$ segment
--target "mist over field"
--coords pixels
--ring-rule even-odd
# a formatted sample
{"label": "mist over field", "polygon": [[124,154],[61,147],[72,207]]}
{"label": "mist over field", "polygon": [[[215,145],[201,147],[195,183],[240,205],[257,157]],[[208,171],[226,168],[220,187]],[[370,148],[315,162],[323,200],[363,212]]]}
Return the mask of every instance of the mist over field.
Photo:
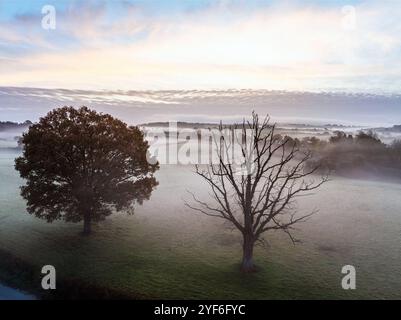
{"label": "mist over field", "polygon": [[[188,190],[207,202],[210,196],[206,184],[195,175],[193,165],[162,165],[156,176],[159,183],[150,200],[136,207],[134,216],[123,212],[95,225],[93,238],[82,244],[78,235],[80,226],[58,222],[48,224],[27,214],[24,202],[19,194],[19,188],[23,183],[14,169],[14,159],[22,152],[16,148],[15,136],[27,129],[21,128],[0,132],[2,142],[0,150],[0,197],[2,205],[0,209],[0,250],[13,249],[14,255],[37,266],[50,263],[56,265],[60,276],[78,278],[94,284],[116,289],[130,296],[144,295],[155,298],[202,298],[206,297],[219,299],[336,298],[400,298],[401,274],[399,267],[401,252],[398,245],[401,232],[401,201],[398,195],[401,191],[401,177],[391,180],[363,173],[353,180],[351,173],[349,177],[333,176],[330,182],[310,196],[299,200],[300,211],[305,213],[315,209],[320,210],[304,224],[300,224],[295,233],[302,243],[294,246],[284,234],[272,233],[265,237],[266,245],[256,248],[257,264],[263,269],[247,283],[235,277],[236,263],[240,257],[241,237],[225,223],[192,211],[184,204],[191,199]],[[352,133],[357,132],[359,127],[347,126],[341,127],[338,123],[335,127],[286,125],[278,129],[280,133],[300,138],[314,136],[327,140],[338,128]],[[342,290],[340,285],[342,265],[354,265],[358,271],[358,290],[354,292]],[[144,122],[148,119],[144,111],[140,117],[138,112],[148,108],[130,107],[125,116],[135,115]],[[29,115],[33,116],[34,112],[20,107],[20,116],[24,119]],[[143,126],[147,130],[163,131],[166,127]],[[165,105],[163,110],[170,116],[166,109],[175,109],[170,105]],[[188,116],[187,120],[198,121],[203,119]],[[177,141],[179,148],[186,139]],[[119,107],[110,109],[118,113]],[[225,277],[231,280],[221,282]]]}
{"label": "mist over field", "polygon": [[[51,264],[57,266],[59,277],[72,277],[117,289],[130,295],[144,294],[149,297],[188,298],[205,298],[227,299],[240,298],[246,299],[309,298],[400,298],[401,274],[399,267],[401,252],[398,245],[401,232],[401,217],[400,182],[374,181],[336,177],[329,183],[309,197],[300,199],[299,206],[302,213],[318,208],[319,212],[297,228],[296,235],[303,243],[293,246],[285,234],[273,233],[266,237],[267,245],[257,248],[257,263],[263,270],[246,283],[235,276],[241,243],[241,237],[222,221],[193,212],[184,206],[184,201],[190,200],[188,189],[203,199],[208,199],[208,188],[195,174],[193,166],[163,165],[157,175],[159,185],[149,201],[137,207],[133,216],[123,212],[107,219],[95,226],[93,237],[84,243],[79,236],[80,225],[57,222],[50,224],[28,215],[25,210],[25,204],[19,194],[19,187],[23,182],[13,167],[13,160],[20,152],[2,150],[0,154],[0,197],[2,205],[0,209],[0,250],[13,250],[15,255],[36,265]],[[358,271],[358,290],[352,292],[341,290],[341,267],[348,264],[355,266]],[[231,280],[221,282],[225,277]]]}

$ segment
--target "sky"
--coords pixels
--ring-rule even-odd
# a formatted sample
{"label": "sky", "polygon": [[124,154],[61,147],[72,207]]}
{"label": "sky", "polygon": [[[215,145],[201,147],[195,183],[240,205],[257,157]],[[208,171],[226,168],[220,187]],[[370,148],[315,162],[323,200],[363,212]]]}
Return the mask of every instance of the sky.
{"label": "sky", "polygon": [[[318,0],[314,1],[234,0],[215,1],[209,0],[90,1],[58,0],[0,0],[0,86],[11,87],[59,88],[89,90],[168,90],[259,89],[301,91],[335,91],[389,93],[401,93],[401,1],[342,1]],[[56,11],[55,29],[42,28],[42,19],[49,17],[41,11],[44,5],[53,5]]]}
{"label": "sky", "polygon": [[110,114],[130,124],[137,124],[153,122],[185,121],[192,122],[217,123],[221,120],[225,123],[241,122],[243,118],[248,119],[254,110],[261,116],[269,114],[272,122],[306,124],[316,125],[337,124],[370,127],[388,127],[401,124],[401,95],[380,95],[363,93],[305,92],[297,92],[243,89],[239,90],[177,90],[163,91],[79,90],[6,87],[0,87],[0,121],[13,121],[22,122],[26,120],[36,121],[55,107],[68,106],[87,106],[101,112]]}

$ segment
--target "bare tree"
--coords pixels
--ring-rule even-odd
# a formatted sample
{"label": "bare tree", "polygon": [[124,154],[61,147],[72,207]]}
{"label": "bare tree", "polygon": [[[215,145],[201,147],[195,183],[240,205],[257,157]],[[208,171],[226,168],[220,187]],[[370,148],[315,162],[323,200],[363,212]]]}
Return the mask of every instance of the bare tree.
{"label": "bare tree", "polygon": [[[218,161],[205,166],[196,166],[196,173],[206,181],[210,187],[213,201],[202,201],[191,193],[195,203],[186,205],[190,208],[210,216],[225,219],[241,232],[243,239],[243,254],[241,270],[246,273],[255,271],[253,259],[254,246],[259,241],[263,241],[262,235],[271,230],[282,230],[288,235],[293,243],[298,241],[291,232],[295,224],[304,221],[316,211],[297,216],[296,199],[319,187],[328,180],[327,176],[321,176],[316,180],[312,175],[317,172],[318,166],[310,167],[307,163],[312,156],[310,152],[301,148],[293,139],[275,134],[275,124],[271,125],[268,116],[261,122],[257,114],[253,113],[251,122],[244,120],[242,124],[231,127],[232,136],[237,137],[228,139],[222,135],[215,144],[217,151]],[[243,160],[240,165],[233,163],[230,152],[234,149],[233,143],[238,146]],[[240,132],[240,139],[234,132]],[[220,126],[220,133],[224,128]]]}

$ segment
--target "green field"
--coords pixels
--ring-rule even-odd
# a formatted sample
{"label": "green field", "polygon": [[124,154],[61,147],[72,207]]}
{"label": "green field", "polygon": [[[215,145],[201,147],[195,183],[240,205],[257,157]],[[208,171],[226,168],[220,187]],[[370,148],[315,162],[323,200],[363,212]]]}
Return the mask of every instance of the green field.
{"label": "green field", "polygon": [[[360,181],[336,178],[325,186],[316,194],[300,201],[300,211],[319,208],[320,212],[300,227],[296,234],[304,243],[294,246],[285,235],[278,233],[267,234],[268,246],[256,248],[255,257],[260,272],[247,275],[238,272],[241,255],[240,236],[221,221],[194,213],[184,206],[184,199],[188,199],[186,190],[194,191],[201,197],[207,197],[207,189],[193,173],[190,167],[162,166],[157,175],[160,184],[153,194],[151,200],[138,207],[135,215],[117,214],[95,226],[93,235],[86,237],[79,235],[83,226],[61,222],[49,224],[27,214],[18,189],[22,182],[13,168],[13,159],[17,154],[2,152],[0,158],[0,250],[8,252],[30,265],[36,275],[42,266],[48,264],[56,266],[58,279],[73,279],[81,282],[111,289],[134,298],[191,299],[311,299],[401,298],[401,205],[400,198],[401,184]],[[357,290],[347,292],[341,288],[341,267],[347,264],[355,265],[357,272]],[[0,278],[22,287],[24,278],[20,273],[10,274],[10,268],[7,274],[0,274]],[[35,284],[40,285],[39,275],[32,280],[32,290],[36,291]]]}

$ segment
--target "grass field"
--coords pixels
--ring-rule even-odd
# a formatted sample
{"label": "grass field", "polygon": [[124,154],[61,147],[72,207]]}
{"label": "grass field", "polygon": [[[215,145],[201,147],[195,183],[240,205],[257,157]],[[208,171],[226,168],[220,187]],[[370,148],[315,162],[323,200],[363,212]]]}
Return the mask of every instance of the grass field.
{"label": "grass field", "polygon": [[[43,265],[50,264],[56,266],[58,279],[77,279],[86,283],[109,288],[134,298],[207,299],[276,299],[401,298],[401,245],[401,206],[400,197],[401,185],[395,184],[351,180],[336,178],[325,186],[316,194],[300,201],[300,209],[308,211],[316,207],[321,211],[298,229],[297,236],[304,242],[294,247],[285,235],[277,233],[267,234],[268,246],[256,248],[255,257],[260,272],[248,275],[238,273],[241,255],[240,236],[218,220],[196,214],[185,207],[183,200],[188,198],[186,190],[194,191],[201,197],[207,197],[207,190],[193,173],[189,167],[163,166],[157,175],[160,184],[150,200],[137,208],[135,215],[117,214],[95,226],[93,235],[89,237],[79,236],[83,225],[60,222],[49,224],[28,215],[18,189],[22,182],[13,168],[14,153],[0,153],[0,249],[30,264],[37,276],[32,282],[40,285],[39,271]],[[341,288],[341,267],[347,264],[355,265],[357,272],[357,290],[347,292]],[[13,283],[18,284],[19,274],[9,275],[13,278]]]}

